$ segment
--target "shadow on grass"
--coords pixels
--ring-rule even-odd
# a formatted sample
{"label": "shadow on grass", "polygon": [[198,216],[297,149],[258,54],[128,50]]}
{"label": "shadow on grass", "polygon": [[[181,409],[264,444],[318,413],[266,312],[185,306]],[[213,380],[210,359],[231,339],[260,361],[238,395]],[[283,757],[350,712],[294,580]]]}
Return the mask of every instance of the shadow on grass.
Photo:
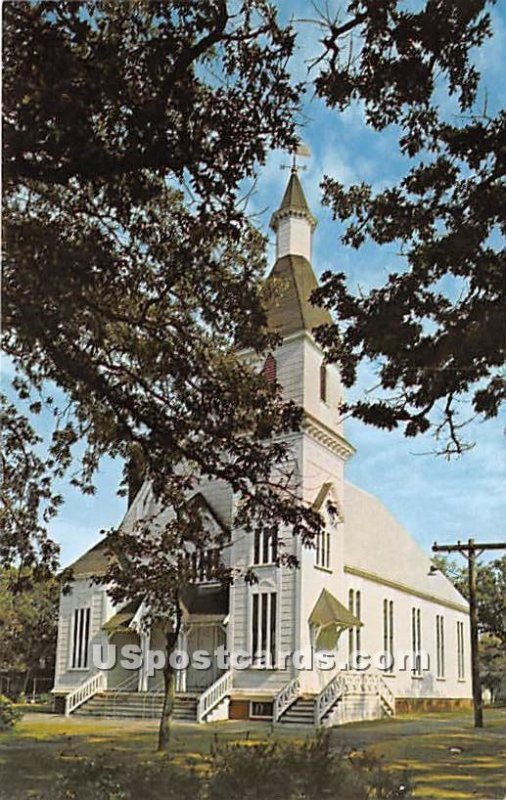
{"label": "shadow on grass", "polygon": [[[409,770],[417,787],[415,797],[451,800],[489,799],[502,798],[506,795],[506,710],[488,711],[484,730],[474,731],[469,714],[412,715],[381,724],[362,723],[333,729],[332,739],[336,747],[370,748],[389,766],[398,771]],[[156,753],[157,722],[102,720],[28,713],[14,731],[0,734],[0,772],[4,798],[46,791],[58,775],[65,774],[85,759],[100,760],[114,768],[135,764],[157,764],[162,757]],[[209,754],[215,743],[253,743],[263,741],[270,735],[279,740],[301,742],[305,737],[304,733],[276,729],[273,735],[271,726],[261,723],[225,722],[202,726],[174,722],[170,757],[178,766],[199,771],[207,769]],[[454,755],[449,748],[459,748]]]}

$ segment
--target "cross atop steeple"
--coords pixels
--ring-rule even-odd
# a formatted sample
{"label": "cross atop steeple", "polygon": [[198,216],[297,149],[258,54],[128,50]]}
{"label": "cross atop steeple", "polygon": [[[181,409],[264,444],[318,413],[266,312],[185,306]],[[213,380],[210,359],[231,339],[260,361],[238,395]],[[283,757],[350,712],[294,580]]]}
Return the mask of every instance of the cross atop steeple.
{"label": "cross atop steeple", "polygon": [[309,148],[300,141],[298,145],[292,153],[292,164],[290,165],[285,164],[281,165],[280,169],[290,169],[292,173],[296,173],[300,170],[306,170],[308,166],[302,165],[297,163],[297,156],[309,158],[311,154]]}

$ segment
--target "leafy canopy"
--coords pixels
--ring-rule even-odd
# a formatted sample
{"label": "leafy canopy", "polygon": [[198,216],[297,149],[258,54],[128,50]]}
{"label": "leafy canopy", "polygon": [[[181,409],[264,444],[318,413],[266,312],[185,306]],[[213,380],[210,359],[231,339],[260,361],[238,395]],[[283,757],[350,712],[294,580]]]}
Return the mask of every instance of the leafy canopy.
{"label": "leafy canopy", "polygon": [[2,555],[6,563],[34,563],[55,556],[40,521],[41,511],[50,517],[60,502],[49,481],[74,467],[78,442],[87,442],[79,471],[71,479],[85,491],[93,492],[93,478],[102,455],[140,458],[158,494],[179,513],[199,475],[225,480],[241,498],[242,521],[262,527],[285,521],[310,536],[318,522],[285,492],[286,477],[272,479],[273,467],[283,468],[287,449],[268,440],[297,426],[301,415],[236,354],[247,348],[260,355],[274,341],[264,330],[265,318],[257,289],[265,267],[262,238],[253,228],[239,205],[239,184],[264,158],[269,147],[292,147],[298,92],[285,67],[294,45],[293,31],[279,27],[273,7],[262,0],[248,0],[231,10],[225,2],[174,3],[139,2],[21,3],[5,5],[5,199],[4,346],[17,368],[15,386],[34,414],[55,405],[48,393],[48,380],[66,394],[68,406],[54,410],[55,425],[48,460],[33,456],[34,435],[27,420],[15,420],[13,407],[7,407],[9,458],[6,468],[8,501]]}
{"label": "leafy canopy", "polygon": [[345,408],[367,423],[388,429],[402,426],[406,436],[415,436],[433,428],[441,451],[448,455],[466,450],[458,404],[469,397],[474,414],[487,418],[495,416],[506,393],[503,368],[506,350],[504,252],[501,246],[505,230],[504,142],[506,117],[503,110],[493,114],[482,106],[473,51],[490,35],[489,0],[429,0],[408,5],[394,0],[354,0],[346,5],[344,16],[326,20],[322,51],[315,80],[316,93],[331,107],[341,111],[359,102],[368,125],[378,132],[391,126],[398,139],[399,150],[411,166],[398,184],[375,192],[366,182],[348,187],[329,175],[322,182],[324,200],[336,218],[347,224],[342,241],[358,249],[366,240],[399,252],[384,285],[357,293],[349,288],[344,273],[326,273],[316,298],[336,312],[337,325],[321,330],[319,337],[330,360],[340,365],[345,386],[354,384],[360,364],[370,363],[378,374],[378,389]]}

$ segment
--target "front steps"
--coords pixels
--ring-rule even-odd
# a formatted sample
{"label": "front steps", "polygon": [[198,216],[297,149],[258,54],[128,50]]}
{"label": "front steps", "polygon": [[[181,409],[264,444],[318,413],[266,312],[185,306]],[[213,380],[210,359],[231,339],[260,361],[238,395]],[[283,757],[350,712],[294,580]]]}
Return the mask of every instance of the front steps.
{"label": "front steps", "polygon": [[301,696],[291,705],[288,708],[280,718],[279,723],[285,726],[313,726],[315,714],[315,696]]}
{"label": "front steps", "polygon": [[[387,715],[377,695],[345,695],[336,700],[335,704],[328,710],[322,721],[323,726],[344,724],[352,722],[379,719]],[[300,696],[281,716],[278,723],[284,726],[315,726],[315,706],[316,696]]]}
{"label": "front steps", "polygon": [[[305,694],[298,695],[285,709],[277,720],[277,724],[295,726],[329,726],[340,725],[358,721],[374,720],[393,716],[395,712],[395,697],[385,682],[377,676],[367,676],[353,674],[345,676],[335,675],[319,695]],[[284,691],[286,698],[291,698],[288,690],[292,689],[292,699],[294,695],[293,689],[298,689],[296,685],[288,684]]]}
{"label": "front steps", "polygon": [[[163,704],[163,695],[158,692],[132,692],[107,690],[94,695],[74,712],[75,716],[104,717],[119,719],[158,719],[161,715]],[[172,719],[180,721],[196,721],[198,696],[189,694],[178,694],[175,698]]]}

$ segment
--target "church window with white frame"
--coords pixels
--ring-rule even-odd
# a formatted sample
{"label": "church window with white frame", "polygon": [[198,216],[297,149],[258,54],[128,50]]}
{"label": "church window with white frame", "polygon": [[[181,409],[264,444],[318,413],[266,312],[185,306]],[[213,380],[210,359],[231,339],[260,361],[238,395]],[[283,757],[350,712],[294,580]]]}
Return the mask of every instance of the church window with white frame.
{"label": "church window with white frame", "polygon": [[422,656],[421,651],[421,609],[413,607],[412,610],[412,643],[413,663],[412,674],[416,677],[421,677],[422,668],[421,667],[421,660]]}
{"label": "church window with white frame", "polygon": [[90,627],[90,607],[76,608],[73,615],[72,636],[72,643],[71,666],[74,669],[88,669],[88,658]]}
{"label": "church window with white frame", "polygon": [[253,553],[253,565],[262,565],[275,564],[277,557],[277,531],[255,531]]}
{"label": "church window with white frame", "polygon": [[383,649],[387,659],[388,659],[385,664],[385,673],[392,673],[394,665],[394,605],[393,601],[386,598],[383,601]]}
{"label": "church window with white frame", "polygon": [[[349,659],[351,665],[356,653],[360,652],[361,648],[361,630],[359,625],[348,630],[348,639]],[[361,607],[362,603],[361,598],[361,591],[359,590],[350,589],[348,595],[348,609],[357,619],[361,619]]]}
{"label": "church window with white frame", "polygon": [[325,364],[320,365],[320,398],[322,402],[327,402],[327,368]]}
{"label": "church window with white frame", "polygon": [[325,527],[315,536],[315,566],[330,570],[330,548],[331,544],[330,531]]}
{"label": "church window with white frame", "polygon": [[436,658],[437,678],[441,679],[445,677],[445,653],[444,630],[444,617],[438,614],[436,617]]}
{"label": "church window with white frame", "polygon": [[457,660],[458,680],[465,680],[465,670],[464,647],[464,623],[461,621],[457,621]]}
{"label": "church window with white frame", "polygon": [[252,662],[254,666],[262,668],[275,668],[277,660],[277,594],[273,587],[268,586],[256,588],[252,595],[251,635],[252,649]]}

